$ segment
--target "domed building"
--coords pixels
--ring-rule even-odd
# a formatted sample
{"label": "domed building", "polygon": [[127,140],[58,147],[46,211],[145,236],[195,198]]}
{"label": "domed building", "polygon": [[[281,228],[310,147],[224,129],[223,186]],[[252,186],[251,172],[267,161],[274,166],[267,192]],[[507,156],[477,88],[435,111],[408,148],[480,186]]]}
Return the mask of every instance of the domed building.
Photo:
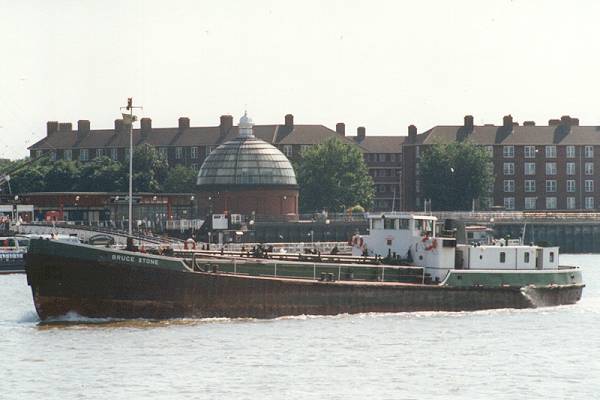
{"label": "domed building", "polygon": [[197,181],[201,205],[206,207],[207,211],[213,213],[248,214],[295,217],[298,213],[298,187],[294,170],[290,162],[282,152],[272,145],[255,137],[253,133],[253,123],[246,113],[240,119],[238,129],[239,133],[237,137],[219,146],[207,156],[199,171]]}

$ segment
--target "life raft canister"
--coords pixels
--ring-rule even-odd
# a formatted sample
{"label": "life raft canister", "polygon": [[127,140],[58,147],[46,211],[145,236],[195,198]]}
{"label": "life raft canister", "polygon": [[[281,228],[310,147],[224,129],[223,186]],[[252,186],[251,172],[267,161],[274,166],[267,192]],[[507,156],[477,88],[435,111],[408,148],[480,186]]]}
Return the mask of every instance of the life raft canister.
{"label": "life raft canister", "polygon": [[196,243],[194,239],[190,238],[189,238],[184,241],[184,249],[188,250],[189,249],[196,249]]}

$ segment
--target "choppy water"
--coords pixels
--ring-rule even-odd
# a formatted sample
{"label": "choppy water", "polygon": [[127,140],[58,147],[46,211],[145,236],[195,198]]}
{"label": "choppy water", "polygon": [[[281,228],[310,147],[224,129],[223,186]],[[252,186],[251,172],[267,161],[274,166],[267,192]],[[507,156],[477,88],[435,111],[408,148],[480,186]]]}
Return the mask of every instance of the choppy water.
{"label": "choppy water", "polygon": [[0,275],[0,399],[365,399],[593,399],[600,398],[600,255],[562,255],[560,263],[582,265],[587,286],[582,300],[578,305],[530,310],[502,310],[466,313],[421,313],[346,315],[331,317],[282,318],[275,320],[245,320],[97,321],[68,316],[54,324],[39,324],[24,275]]}

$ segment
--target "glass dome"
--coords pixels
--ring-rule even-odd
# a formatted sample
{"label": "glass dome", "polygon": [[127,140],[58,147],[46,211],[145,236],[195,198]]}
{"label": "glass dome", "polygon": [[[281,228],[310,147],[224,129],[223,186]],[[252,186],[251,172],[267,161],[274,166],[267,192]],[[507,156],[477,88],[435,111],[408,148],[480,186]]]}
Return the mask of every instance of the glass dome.
{"label": "glass dome", "polygon": [[202,186],[227,185],[290,185],[297,186],[295,173],[291,164],[285,155],[274,146],[253,136],[236,138],[221,145],[208,155],[201,167],[198,174],[197,185]]}

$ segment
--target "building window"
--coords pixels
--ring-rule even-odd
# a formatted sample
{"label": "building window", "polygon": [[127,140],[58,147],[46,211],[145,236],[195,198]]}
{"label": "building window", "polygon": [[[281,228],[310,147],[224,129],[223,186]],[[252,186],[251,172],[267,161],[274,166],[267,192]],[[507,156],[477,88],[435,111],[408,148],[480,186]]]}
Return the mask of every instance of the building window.
{"label": "building window", "polygon": [[566,147],[566,157],[569,158],[575,158],[575,146],[571,145],[567,146]]}
{"label": "building window", "polygon": [[168,149],[165,147],[161,147],[157,150],[159,150],[159,154],[165,157],[166,159],[168,156]]}
{"label": "building window", "polygon": [[514,192],[515,185],[515,181],[513,180],[504,180],[503,184],[503,188],[505,193],[510,193]]}
{"label": "building window", "polygon": [[576,207],[576,201],[575,197],[567,197],[566,200],[566,208],[569,209],[575,209]]}
{"label": "building window", "polygon": [[63,153],[63,158],[66,160],[72,160],[72,150],[70,149],[65,149]]}
{"label": "building window", "polygon": [[535,197],[525,197],[524,202],[524,208],[527,210],[531,210],[536,209],[536,202],[537,198]]}
{"label": "building window", "polygon": [[591,162],[586,162],[585,165],[585,175],[593,175],[594,169],[594,164]]}
{"label": "building window", "polygon": [[283,150],[284,154],[288,157],[291,157],[293,153],[293,149],[292,145],[285,145],[283,146]]}
{"label": "building window", "polygon": [[594,197],[585,197],[585,209],[594,209]]}
{"label": "building window", "polygon": [[192,163],[191,166],[192,170],[197,171],[199,170],[199,164],[197,163]]}
{"label": "building window", "polygon": [[389,154],[390,162],[396,162],[396,154],[392,153],[393,154]]}
{"label": "building window", "polygon": [[535,148],[535,146],[524,146],[524,157],[527,158],[535,158],[536,153]]}
{"label": "building window", "polygon": [[584,184],[585,186],[585,192],[587,192],[589,193],[594,191],[594,181],[592,180],[585,180]]}
{"label": "building window", "polygon": [[566,174],[569,175],[575,175],[575,163],[573,162],[568,162],[566,165]]}
{"label": "building window", "polygon": [[524,174],[527,175],[535,175],[535,169],[536,171],[535,164],[536,163],[528,162],[524,164]]}
{"label": "building window", "polygon": [[515,208],[515,201],[514,197],[505,197],[504,200],[504,208],[507,210],[514,210]]}
{"label": "building window", "polygon": [[56,161],[57,155],[55,150],[51,150],[49,153],[49,159],[52,161]]}
{"label": "building window", "polygon": [[104,156],[104,149],[99,148],[97,149],[96,150],[96,158]]}
{"label": "building window", "polygon": [[567,180],[566,183],[567,192],[575,192],[576,190],[576,185],[575,180]]}
{"label": "building window", "polygon": [[378,192],[381,193],[385,193],[386,191],[386,185],[379,185],[378,188]]}
{"label": "building window", "polygon": [[525,180],[525,186],[524,184],[525,190],[525,192],[535,192],[536,190],[536,181],[534,180]]}
{"label": "building window", "polygon": [[508,146],[503,146],[503,157],[508,158],[513,158],[514,156],[514,146],[510,145]]}
{"label": "building window", "polygon": [[36,158],[37,158],[41,157],[43,153],[42,150],[38,150],[34,153],[36,154]]}
{"label": "building window", "polygon": [[379,162],[382,163],[386,162],[386,154],[382,154],[384,153],[378,155]]}
{"label": "building window", "polygon": [[557,166],[556,162],[547,162],[545,165],[545,169],[546,175],[556,175],[557,173]]}
{"label": "building window", "polygon": [[557,207],[557,198],[555,197],[546,197],[546,209],[556,209]]}
{"label": "building window", "polygon": [[176,147],[175,150],[175,155],[176,159],[182,159],[183,154],[183,150],[182,147]]}
{"label": "building window", "polygon": [[555,180],[546,180],[545,185],[546,192],[556,192],[557,188],[557,181]]}
{"label": "building window", "polygon": [[556,158],[556,146],[554,145],[547,145],[549,146],[545,146],[545,154],[546,158]]}
{"label": "building window", "polygon": [[88,149],[80,149],[79,158],[80,161],[87,161],[89,158]]}
{"label": "building window", "polygon": [[488,156],[491,158],[493,157],[493,150],[494,150],[493,146],[489,145],[485,146],[485,148],[486,151]]}
{"label": "building window", "polygon": [[118,159],[118,149],[116,148],[111,148],[111,159],[115,161]]}
{"label": "building window", "polygon": [[302,154],[309,149],[310,149],[310,145],[304,145],[306,144],[300,146],[301,155]]}
{"label": "building window", "polygon": [[205,155],[207,156],[214,150],[215,146],[208,146],[206,147],[206,151]]}
{"label": "building window", "polygon": [[190,158],[193,159],[197,159],[198,151],[197,147],[191,147],[190,150]]}
{"label": "building window", "polygon": [[584,154],[585,158],[592,158],[594,153],[593,148],[593,146],[585,146],[584,149]]}
{"label": "building window", "polygon": [[503,171],[504,175],[514,175],[514,163],[503,163]]}

